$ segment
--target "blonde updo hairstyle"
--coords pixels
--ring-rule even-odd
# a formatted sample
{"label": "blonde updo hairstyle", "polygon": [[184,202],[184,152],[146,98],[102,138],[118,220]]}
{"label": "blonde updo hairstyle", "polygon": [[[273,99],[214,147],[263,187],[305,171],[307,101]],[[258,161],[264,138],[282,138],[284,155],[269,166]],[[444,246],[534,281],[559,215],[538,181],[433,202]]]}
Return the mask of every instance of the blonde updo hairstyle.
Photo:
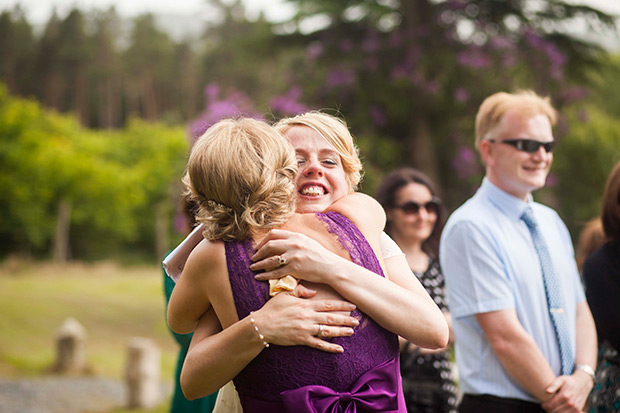
{"label": "blonde updo hairstyle", "polygon": [[187,194],[198,206],[197,221],[205,225],[204,237],[210,240],[218,240],[227,241],[245,239],[254,235],[260,230],[275,228],[285,223],[295,211],[295,187],[293,182],[297,169],[294,150],[288,141],[272,127],[261,121],[247,118],[222,120],[211,127],[197,140],[192,149],[183,181],[185,185]]}
{"label": "blonde updo hairstyle", "polygon": [[549,98],[540,96],[530,90],[524,90],[514,93],[498,92],[486,98],[481,105],[477,114],[475,124],[475,148],[479,150],[481,141],[485,139],[495,139],[501,131],[502,121],[505,115],[510,111],[514,111],[518,113],[522,121],[536,115],[541,114],[547,116],[552,126],[556,124],[557,118],[557,112],[552,106]]}
{"label": "blonde updo hairstyle", "polygon": [[275,129],[284,135],[292,128],[296,126],[304,126],[310,128],[316,132],[335,148],[341,159],[347,182],[349,185],[349,193],[355,191],[362,177],[362,164],[359,155],[359,151],[349,130],[344,120],[331,115],[316,111],[311,111],[294,117],[282,119],[274,125]]}

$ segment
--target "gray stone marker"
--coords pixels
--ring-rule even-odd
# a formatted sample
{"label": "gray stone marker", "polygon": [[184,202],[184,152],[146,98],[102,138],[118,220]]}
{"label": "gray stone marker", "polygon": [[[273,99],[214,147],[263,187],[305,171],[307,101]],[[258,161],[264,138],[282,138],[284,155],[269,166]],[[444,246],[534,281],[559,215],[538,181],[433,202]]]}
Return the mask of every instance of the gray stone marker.
{"label": "gray stone marker", "polygon": [[128,400],[128,408],[151,408],[156,406],[161,400],[160,379],[160,364],[161,352],[153,341],[147,338],[133,337],[128,341],[128,348],[126,368],[126,377]]}
{"label": "gray stone marker", "polygon": [[71,317],[66,319],[60,327],[56,331],[56,342],[57,358],[51,369],[52,372],[62,374],[81,374],[88,373],[88,369],[86,365],[86,329],[74,318]]}

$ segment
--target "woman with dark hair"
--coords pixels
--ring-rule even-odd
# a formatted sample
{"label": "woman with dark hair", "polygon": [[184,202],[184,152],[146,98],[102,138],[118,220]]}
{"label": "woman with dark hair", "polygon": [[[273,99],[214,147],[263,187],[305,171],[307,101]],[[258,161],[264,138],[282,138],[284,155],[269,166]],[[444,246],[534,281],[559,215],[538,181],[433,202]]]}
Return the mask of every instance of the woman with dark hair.
{"label": "woman with dark hair", "polygon": [[595,376],[595,383],[589,399],[588,410],[592,412],[607,411],[617,411],[620,404],[620,330],[617,323],[620,318],[620,307],[617,302],[620,295],[620,161],[613,169],[607,181],[602,199],[601,218],[603,230],[607,241],[604,245],[589,255],[584,264],[583,271],[587,300],[594,318],[598,337],[599,349],[598,367]]}
{"label": "woman with dark hair", "polygon": [[[446,301],[443,277],[438,260],[439,241],[445,218],[445,211],[430,179],[424,173],[412,168],[404,168],[393,171],[385,177],[379,186],[375,197],[384,208],[387,216],[386,232],[393,238],[405,255],[411,269],[444,314],[450,328],[450,344],[453,340],[450,316]],[[457,400],[457,389],[452,376],[452,365],[449,352],[444,349],[436,350],[427,350],[416,346],[401,338],[401,370],[406,403],[409,412],[456,412]]]}

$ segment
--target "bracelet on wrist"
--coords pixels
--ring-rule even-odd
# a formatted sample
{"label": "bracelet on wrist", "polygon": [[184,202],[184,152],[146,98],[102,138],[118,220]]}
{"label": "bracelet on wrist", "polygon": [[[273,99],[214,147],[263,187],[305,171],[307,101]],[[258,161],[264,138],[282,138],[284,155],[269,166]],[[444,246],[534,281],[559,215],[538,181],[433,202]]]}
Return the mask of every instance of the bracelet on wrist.
{"label": "bracelet on wrist", "polygon": [[269,347],[269,344],[265,339],[264,335],[260,333],[258,326],[256,324],[255,320],[252,315],[253,315],[254,311],[250,312],[250,322],[257,333],[260,340],[261,340],[264,347],[267,348]]}
{"label": "bracelet on wrist", "polygon": [[593,368],[590,365],[586,364],[578,364],[575,366],[575,370],[580,370],[584,372],[590,376],[592,379],[594,383],[595,380],[595,372]]}

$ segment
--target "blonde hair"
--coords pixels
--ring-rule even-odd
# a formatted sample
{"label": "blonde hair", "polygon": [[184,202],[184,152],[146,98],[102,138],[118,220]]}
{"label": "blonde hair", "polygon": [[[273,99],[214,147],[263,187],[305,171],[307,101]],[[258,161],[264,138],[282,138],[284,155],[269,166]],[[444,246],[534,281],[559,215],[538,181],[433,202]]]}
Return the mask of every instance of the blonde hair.
{"label": "blonde hair", "polygon": [[355,191],[362,177],[362,164],[359,155],[359,150],[355,144],[352,136],[344,120],[331,115],[316,111],[311,111],[294,117],[282,119],[274,125],[275,129],[284,135],[292,128],[296,126],[304,126],[310,128],[316,132],[335,148],[341,159],[349,188],[349,192]]}
{"label": "blonde hair", "polygon": [[211,127],[197,140],[191,152],[183,180],[188,195],[198,206],[197,221],[205,224],[204,236],[208,239],[228,241],[248,238],[256,234],[259,230],[275,228],[286,222],[294,212],[295,188],[293,181],[297,171],[295,153],[289,142],[279,133],[264,122],[248,118],[222,120]]}
{"label": "blonde hair", "polygon": [[476,116],[475,129],[476,133],[475,144],[476,149],[479,149],[481,140],[492,138],[493,134],[497,133],[503,118],[510,111],[514,111],[518,112],[522,120],[538,114],[546,115],[549,119],[552,125],[555,125],[557,118],[557,112],[552,106],[549,97],[542,97],[530,90],[525,90],[514,93],[498,92],[486,98],[481,105]]}

